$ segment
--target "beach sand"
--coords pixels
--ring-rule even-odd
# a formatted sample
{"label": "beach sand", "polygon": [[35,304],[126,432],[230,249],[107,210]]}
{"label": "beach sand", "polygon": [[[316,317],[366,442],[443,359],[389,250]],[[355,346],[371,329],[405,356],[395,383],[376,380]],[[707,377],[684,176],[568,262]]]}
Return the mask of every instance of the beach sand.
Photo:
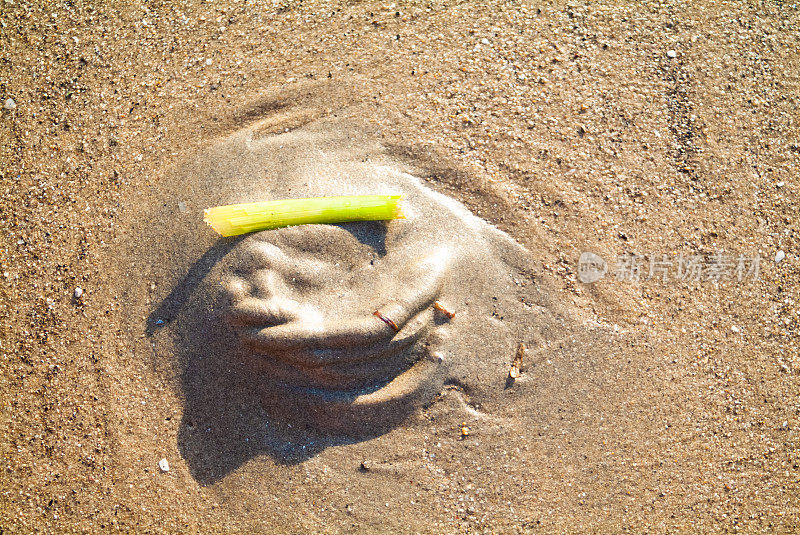
{"label": "beach sand", "polygon": [[[730,2],[362,3],[148,2],[95,8],[72,4],[35,6],[6,0],[0,13],[0,227],[0,337],[2,414],[0,524],[8,533],[95,531],[332,533],[699,532],[795,532],[800,526],[800,355],[798,351],[798,192],[800,78],[798,12],[790,4]],[[183,298],[212,302],[179,282],[216,269],[216,237],[201,219],[209,190],[199,177],[225,174],[212,150],[244,128],[273,139],[321,122],[349,137],[346,120],[359,127],[390,164],[418,177],[426,187],[454,199],[523,246],[525,273],[513,275],[534,302],[511,289],[494,297],[467,284],[461,287],[498,326],[498,337],[483,336],[494,365],[465,366],[466,381],[450,381],[408,419],[370,436],[338,438],[270,417],[255,392],[252,369],[233,360],[195,360],[198,339],[178,326]],[[594,284],[579,281],[578,258],[589,251],[607,260],[609,272]],[[513,363],[517,338],[529,344],[521,377],[509,385],[500,363]],[[679,257],[703,256],[705,277],[678,276]],[[469,332],[454,309],[453,338],[460,340]],[[710,280],[715,260],[731,262],[720,281]],[[475,280],[497,281],[503,260]],[[617,270],[620,258],[641,262],[640,270]],[[749,268],[758,257],[759,273],[734,271],[741,260]],[[519,319],[528,308],[541,311],[540,320]]]}

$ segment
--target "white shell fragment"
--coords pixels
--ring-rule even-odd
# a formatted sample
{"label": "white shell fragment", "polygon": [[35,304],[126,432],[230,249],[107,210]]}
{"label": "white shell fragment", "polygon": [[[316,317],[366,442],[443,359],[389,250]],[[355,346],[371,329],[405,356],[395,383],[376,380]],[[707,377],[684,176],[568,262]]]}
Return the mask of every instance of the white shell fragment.
{"label": "white shell fragment", "polygon": [[169,472],[170,468],[169,464],[166,458],[162,458],[158,463],[159,469],[163,472]]}

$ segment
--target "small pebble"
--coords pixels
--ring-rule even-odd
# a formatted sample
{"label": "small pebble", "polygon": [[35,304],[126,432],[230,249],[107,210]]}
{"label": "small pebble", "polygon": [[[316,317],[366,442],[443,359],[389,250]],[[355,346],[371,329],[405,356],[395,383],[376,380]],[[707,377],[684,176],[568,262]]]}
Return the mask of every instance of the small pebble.
{"label": "small pebble", "polygon": [[482,44],[485,45],[490,45],[490,41],[486,38],[482,38],[481,41]]}
{"label": "small pebble", "polygon": [[775,262],[778,263],[785,259],[785,252],[782,250],[780,250],[776,253],[775,258]]}
{"label": "small pebble", "polygon": [[677,57],[677,52],[674,50],[671,50],[667,51],[667,56],[671,59],[673,59]]}
{"label": "small pebble", "polygon": [[735,326],[731,326],[731,331],[735,333],[739,333],[740,332],[740,328],[734,325]]}
{"label": "small pebble", "polygon": [[170,468],[168,462],[166,458],[162,458],[158,463],[159,469],[163,472],[168,472]]}
{"label": "small pebble", "polygon": [[76,287],[73,294],[76,299],[79,299],[83,297],[84,291],[81,287]]}
{"label": "small pebble", "polygon": [[8,110],[9,111],[13,111],[17,107],[16,103],[12,98],[8,98],[5,102],[4,105],[4,109]]}
{"label": "small pebble", "polygon": [[211,58],[207,58],[205,61],[205,65],[209,66],[212,65],[213,61]]}
{"label": "small pebble", "polygon": [[778,181],[776,185],[777,188],[781,188],[786,184],[782,181]]}

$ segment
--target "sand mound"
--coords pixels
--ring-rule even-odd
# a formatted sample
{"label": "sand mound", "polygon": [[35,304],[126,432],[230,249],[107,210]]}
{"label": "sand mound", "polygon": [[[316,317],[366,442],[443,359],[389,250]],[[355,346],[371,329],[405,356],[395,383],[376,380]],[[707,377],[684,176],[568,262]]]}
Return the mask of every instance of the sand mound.
{"label": "sand mound", "polygon": [[244,362],[270,414],[353,436],[368,436],[395,426],[413,409],[431,401],[447,385],[456,385],[480,405],[489,405],[506,386],[510,364],[520,343],[535,347],[558,322],[556,313],[533,282],[527,252],[507,235],[470,213],[463,205],[428,188],[351,120],[325,118],[276,134],[262,135],[264,119],[220,141],[185,169],[179,183],[192,192],[192,204],[206,206],[273,199],[366,194],[403,194],[407,218],[394,221],[302,226],[261,232],[235,239],[218,238],[202,228],[179,228],[176,233],[203,235],[206,244],[197,243],[195,259],[183,249],[177,254],[159,250],[156,263],[191,262],[188,273],[150,318],[151,332],[165,325],[171,330],[184,381],[182,388],[190,405],[204,361]]}

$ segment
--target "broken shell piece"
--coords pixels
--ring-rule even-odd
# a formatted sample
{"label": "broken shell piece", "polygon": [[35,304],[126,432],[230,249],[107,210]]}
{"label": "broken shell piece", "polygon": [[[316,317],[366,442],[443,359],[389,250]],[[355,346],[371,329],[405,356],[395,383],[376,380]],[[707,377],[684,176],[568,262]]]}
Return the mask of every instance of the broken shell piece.
{"label": "broken shell piece", "polygon": [[524,355],[526,351],[526,347],[524,343],[519,343],[516,354],[509,371],[509,377],[512,379],[516,379],[520,376],[522,372],[523,360]]}

